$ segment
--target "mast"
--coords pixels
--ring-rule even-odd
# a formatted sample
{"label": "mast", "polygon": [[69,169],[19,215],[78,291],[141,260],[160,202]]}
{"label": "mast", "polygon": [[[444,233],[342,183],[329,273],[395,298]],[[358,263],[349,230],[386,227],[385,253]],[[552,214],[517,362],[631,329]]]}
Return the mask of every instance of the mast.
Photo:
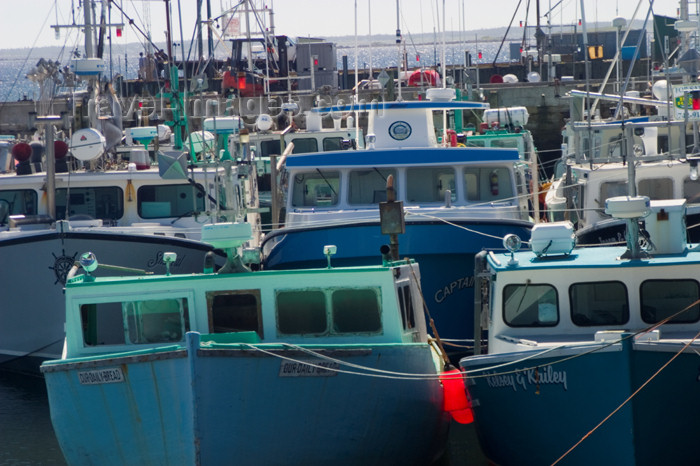
{"label": "mast", "polygon": [[397,74],[398,96],[398,101],[402,101],[401,80],[401,70],[403,61],[402,57],[401,48],[401,42],[400,17],[400,0],[396,0],[396,19],[397,23],[396,34],[396,42],[398,50],[398,57],[399,59],[397,65]]}

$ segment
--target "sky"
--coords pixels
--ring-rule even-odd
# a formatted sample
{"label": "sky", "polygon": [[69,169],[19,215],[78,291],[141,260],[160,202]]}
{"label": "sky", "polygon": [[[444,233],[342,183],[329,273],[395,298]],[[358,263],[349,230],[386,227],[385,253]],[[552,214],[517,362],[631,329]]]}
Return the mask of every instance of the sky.
{"label": "sky", "polygon": [[[276,33],[292,36],[330,37],[355,34],[355,17],[357,13],[357,33],[359,37],[382,34],[395,34],[397,22],[397,0],[268,0],[264,3],[273,8]],[[443,5],[446,12],[444,24],[446,30],[463,30],[470,31],[507,26],[515,14],[512,27],[517,28],[522,20],[534,26],[536,20],[535,7],[537,0],[400,0],[401,31],[404,35],[439,32],[443,26]],[[63,30],[58,40],[51,25],[73,23],[71,7],[75,7],[75,23],[83,23],[82,12],[77,10],[80,0],[0,0],[0,49],[51,46],[61,46],[68,42],[77,40],[77,32],[69,35]],[[552,8],[551,21],[553,25],[571,25],[581,17],[581,1],[584,5],[587,22],[612,22],[613,18],[620,16],[631,19],[638,5],[637,19],[644,19],[650,2],[646,0],[540,0],[540,10],[543,15]],[[151,29],[154,42],[165,41],[165,0],[113,0],[113,4],[120,5],[142,30]],[[178,19],[178,4],[182,6],[183,32],[186,40],[191,36],[196,20],[196,0],[170,0],[174,19]],[[654,13],[673,17],[677,16],[680,0],[655,0]],[[236,4],[234,0],[210,0],[213,16]],[[113,33],[113,42],[135,42],[139,40],[136,32],[126,29],[120,39]],[[112,23],[122,22],[121,12],[112,7]],[[175,37],[179,38],[179,26],[175,24]],[[524,8],[529,2],[530,8],[529,15]],[[541,24],[546,25],[547,19],[542,17]]]}

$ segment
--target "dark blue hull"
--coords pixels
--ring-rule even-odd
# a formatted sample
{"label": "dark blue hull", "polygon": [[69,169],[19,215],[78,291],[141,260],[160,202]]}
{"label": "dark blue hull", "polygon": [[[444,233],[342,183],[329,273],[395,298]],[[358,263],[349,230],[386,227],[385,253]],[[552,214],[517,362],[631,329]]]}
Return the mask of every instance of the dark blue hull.
{"label": "dark blue hull", "polygon": [[[696,420],[700,408],[697,349],[686,350],[657,374],[660,369],[681,351],[684,342],[635,344],[628,340],[609,347],[601,346],[594,353],[591,346],[562,345],[562,349],[544,355],[544,351],[532,350],[527,352],[474,356],[463,359],[460,364],[468,373],[467,390],[474,404],[475,426],[483,452],[494,463],[504,466],[518,466],[552,464],[559,459],[561,465],[585,465],[598,464],[646,466],[666,464],[698,464],[697,443],[699,431]],[[503,366],[498,365],[518,360],[522,362]],[[530,357],[539,351],[543,356]],[[472,371],[491,368],[482,373]]]}
{"label": "dark blue hull", "polygon": [[[474,256],[483,249],[502,249],[502,237],[510,233],[516,234],[524,241],[528,241],[532,224],[526,221],[510,220],[480,220],[476,221],[451,221],[452,225],[441,222],[418,222],[406,224],[406,233],[398,236],[400,258],[408,257],[417,261],[420,267],[423,296],[441,339],[470,340],[457,346],[448,345],[446,349],[454,356],[470,353],[474,335],[474,321],[473,312]],[[367,222],[312,228],[278,230],[266,236],[263,245],[265,255],[264,264],[265,269],[290,269],[316,267],[325,267],[327,262],[323,252],[323,245],[337,245],[337,253],[332,259],[332,266],[349,266],[381,263],[380,247],[389,243],[389,236],[382,235],[377,222]]]}

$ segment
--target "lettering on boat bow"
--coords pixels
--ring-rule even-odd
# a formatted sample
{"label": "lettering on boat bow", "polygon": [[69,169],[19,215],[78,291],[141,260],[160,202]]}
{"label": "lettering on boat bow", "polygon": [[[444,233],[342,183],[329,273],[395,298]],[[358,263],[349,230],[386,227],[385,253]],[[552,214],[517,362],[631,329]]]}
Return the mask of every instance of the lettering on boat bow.
{"label": "lettering on boat bow", "polygon": [[281,364],[279,373],[279,377],[326,377],[338,375],[336,371],[340,366],[337,362],[318,360],[292,361],[284,360]]}
{"label": "lettering on boat bow", "polygon": [[515,392],[520,387],[527,392],[528,386],[535,387],[535,390],[538,394],[540,385],[560,385],[565,391],[568,390],[566,371],[558,371],[549,366],[542,368],[535,368],[520,370],[514,373],[504,374],[498,374],[494,372],[487,373],[486,382],[490,388],[512,388]]}
{"label": "lettering on boat bow", "polygon": [[[146,266],[148,269],[152,269],[157,266],[163,264],[164,251],[158,251],[155,256],[156,257],[147,261]],[[185,254],[178,254],[176,260],[169,265],[172,267],[179,267],[184,260]]]}
{"label": "lettering on boat bow", "polygon": [[466,288],[472,288],[474,285],[474,276],[467,276],[465,277],[461,277],[445,286],[438,289],[434,295],[434,299],[436,303],[441,303],[456,291]]}
{"label": "lettering on boat bow", "polygon": [[78,372],[78,376],[80,383],[84,385],[93,384],[116,383],[124,382],[124,377],[121,368],[108,368],[96,370]]}

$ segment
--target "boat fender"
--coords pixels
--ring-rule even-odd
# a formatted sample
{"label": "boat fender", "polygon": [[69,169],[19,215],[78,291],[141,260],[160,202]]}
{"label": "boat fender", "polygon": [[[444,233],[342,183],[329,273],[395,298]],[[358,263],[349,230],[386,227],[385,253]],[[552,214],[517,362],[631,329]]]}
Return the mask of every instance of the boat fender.
{"label": "boat fender", "polygon": [[445,411],[450,413],[453,419],[460,424],[468,424],[473,422],[473,414],[472,407],[466,392],[463,373],[458,369],[453,369],[442,372],[439,377],[443,387],[444,398],[443,399],[443,407]]}

